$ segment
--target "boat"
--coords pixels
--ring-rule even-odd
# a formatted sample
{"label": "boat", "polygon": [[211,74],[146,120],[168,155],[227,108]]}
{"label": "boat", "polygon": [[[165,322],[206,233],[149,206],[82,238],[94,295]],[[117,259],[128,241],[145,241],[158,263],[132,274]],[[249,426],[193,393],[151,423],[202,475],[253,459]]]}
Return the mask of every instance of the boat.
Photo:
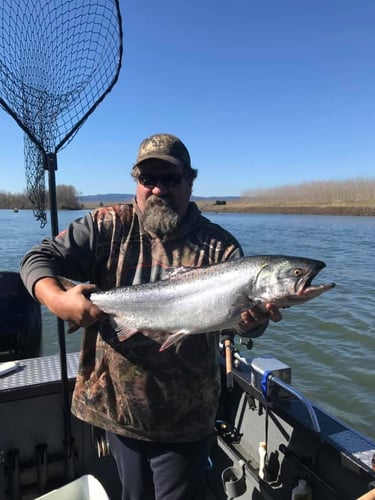
{"label": "boat", "polygon": [[[225,339],[220,341],[223,386],[210,455],[207,459],[207,500],[225,500],[237,498],[241,500],[290,500],[298,484],[307,486],[311,491],[309,498],[323,500],[375,499],[375,442],[347,425],[306,398],[292,385],[292,368],[268,353],[254,358],[246,356]],[[110,455],[104,432],[75,418],[68,410],[77,371],[79,353],[67,353],[66,358],[66,378],[62,377],[61,360],[58,355],[9,360],[0,364],[0,443],[0,499],[5,500],[29,500],[38,498],[52,500],[119,499],[121,489],[114,462]],[[30,318],[23,316],[23,321],[27,324]]]}

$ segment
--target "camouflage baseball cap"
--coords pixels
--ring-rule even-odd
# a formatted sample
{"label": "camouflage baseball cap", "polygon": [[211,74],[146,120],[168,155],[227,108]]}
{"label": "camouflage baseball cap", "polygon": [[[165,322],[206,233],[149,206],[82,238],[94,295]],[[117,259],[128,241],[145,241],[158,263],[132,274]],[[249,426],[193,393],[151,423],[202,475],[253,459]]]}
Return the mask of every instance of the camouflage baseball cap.
{"label": "camouflage baseball cap", "polygon": [[175,136],[168,134],[156,134],[144,139],[140,145],[136,162],[134,168],[144,161],[151,159],[160,159],[177,166],[179,165],[183,166],[191,167],[190,155],[186,147],[180,139]]}

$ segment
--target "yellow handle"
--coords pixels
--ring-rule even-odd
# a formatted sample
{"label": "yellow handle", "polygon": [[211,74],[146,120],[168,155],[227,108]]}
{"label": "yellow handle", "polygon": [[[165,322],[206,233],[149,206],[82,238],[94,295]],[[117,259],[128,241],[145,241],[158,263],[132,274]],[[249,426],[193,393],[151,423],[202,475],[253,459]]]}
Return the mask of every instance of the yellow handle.
{"label": "yellow handle", "polygon": [[228,390],[233,388],[233,383],[232,362],[231,341],[230,339],[225,339],[224,342],[225,351],[226,369],[227,386]]}

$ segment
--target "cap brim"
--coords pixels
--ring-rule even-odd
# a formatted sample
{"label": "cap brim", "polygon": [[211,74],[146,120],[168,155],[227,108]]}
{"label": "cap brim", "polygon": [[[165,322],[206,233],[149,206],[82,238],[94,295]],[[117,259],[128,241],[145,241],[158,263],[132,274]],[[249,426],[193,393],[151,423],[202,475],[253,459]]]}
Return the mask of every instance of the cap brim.
{"label": "cap brim", "polygon": [[149,155],[151,156],[146,156],[136,163],[133,168],[139,166],[146,161],[153,160],[151,159],[158,160],[162,160],[175,166],[183,166],[183,164],[181,161],[174,157],[166,155]]}

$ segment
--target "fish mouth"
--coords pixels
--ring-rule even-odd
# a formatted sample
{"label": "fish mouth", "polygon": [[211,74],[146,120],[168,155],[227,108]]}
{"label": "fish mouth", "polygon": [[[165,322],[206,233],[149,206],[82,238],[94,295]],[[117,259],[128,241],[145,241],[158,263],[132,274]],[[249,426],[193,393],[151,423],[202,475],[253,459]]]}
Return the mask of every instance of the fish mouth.
{"label": "fish mouth", "polygon": [[332,283],[319,284],[315,285],[312,282],[321,269],[312,269],[303,276],[296,284],[295,290],[295,294],[291,295],[289,298],[293,300],[300,300],[304,301],[309,300],[316,297],[329,290],[335,287],[335,283],[331,282]]}

